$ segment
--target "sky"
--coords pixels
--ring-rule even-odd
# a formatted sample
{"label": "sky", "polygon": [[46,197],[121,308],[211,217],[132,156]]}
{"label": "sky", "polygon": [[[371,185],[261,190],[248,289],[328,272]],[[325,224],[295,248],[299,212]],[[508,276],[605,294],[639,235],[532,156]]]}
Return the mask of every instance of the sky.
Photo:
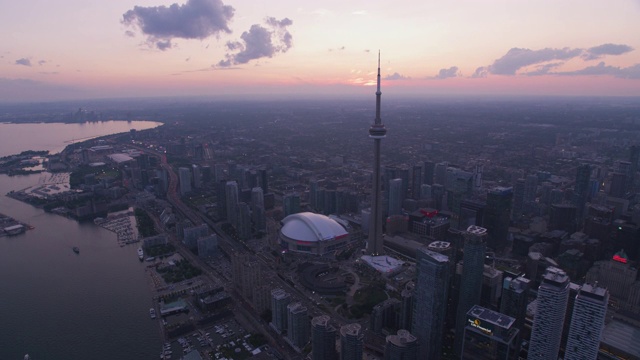
{"label": "sky", "polygon": [[380,51],[383,94],[393,96],[482,95],[640,96],[640,0],[481,0],[442,1],[438,0],[326,0],[319,2],[300,0],[251,1],[247,0],[21,0],[3,4],[0,16],[0,102],[69,100],[87,98],[121,98],[167,96],[290,96],[359,95],[372,93],[375,82],[378,51]]}

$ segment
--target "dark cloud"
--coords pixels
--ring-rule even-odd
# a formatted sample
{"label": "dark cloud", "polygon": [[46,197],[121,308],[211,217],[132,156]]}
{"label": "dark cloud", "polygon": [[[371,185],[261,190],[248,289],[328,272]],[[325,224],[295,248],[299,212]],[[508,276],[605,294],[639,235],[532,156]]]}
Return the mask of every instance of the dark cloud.
{"label": "dark cloud", "polygon": [[126,36],[131,37],[135,37],[135,33],[134,32],[130,30],[126,30],[125,33]]}
{"label": "dark cloud", "polygon": [[506,75],[515,75],[518,70],[527,66],[555,60],[566,60],[574,58],[580,55],[584,51],[581,49],[572,49],[567,47],[562,49],[546,48],[538,50],[534,50],[521,48],[512,48],[503,56],[499,59],[495,60],[493,64],[488,67],[491,74]]}
{"label": "dark cloud", "polygon": [[172,44],[170,39],[166,39],[168,40],[159,40],[155,42],[155,44],[158,49],[163,51],[168,49],[172,48]]}
{"label": "dark cloud", "polygon": [[271,58],[277,53],[283,53],[289,50],[292,46],[292,36],[286,27],[292,25],[292,21],[287,18],[279,20],[272,17],[265,18],[266,27],[258,24],[253,24],[249,30],[242,33],[239,41],[230,41],[225,44],[229,52],[224,60],[220,60],[217,64],[218,67],[229,67],[233,65],[245,64],[252,60],[263,58]]}
{"label": "dark cloud", "polygon": [[600,58],[605,55],[620,55],[634,50],[633,48],[627,45],[621,44],[615,44],[607,43],[587,49],[584,53],[582,57],[586,60],[592,60]]}
{"label": "dark cloud", "polygon": [[337,51],[343,51],[347,49],[345,48],[347,47],[343,46],[338,48],[333,49],[333,48],[328,49],[329,52],[333,52],[334,50]]}
{"label": "dark cloud", "polygon": [[636,64],[627,68],[613,66],[604,64],[606,63],[601,61],[598,65],[586,67],[586,68],[574,71],[566,72],[558,72],[553,74],[567,76],[595,76],[602,75],[613,76],[618,78],[629,79],[640,79],[640,64]]}
{"label": "dark cloud", "polygon": [[227,33],[231,32],[228,24],[234,13],[234,8],[223,4],[221,0],[188,0],[185,4],[180,5],[176,3],[169,6],[155,6],[147,7],[137,6],[123,14],[122,22],[126,25],[139,28],[143,34],[147,36],[149,44],[153,44],[162,51],[171,48],[171,42],[172,38],[193,39],[203,39],[222,32]]}
{"label": "dark cloud", "polygon": [[453,67],[441,69],[438,74],[433,77],[430,78],[432,79],[445,79],[450,78],[457,77],[460,75],[458,66],[451,66]]}
{"label": "dark cloud", "polygon": [[525,73],[524,75],[533,76],[538,76],[550,74],[550,71],[564,64],[563,62],[557,62],[553,63],[549,63],[537,66],[536,70]]}
{"label": "dark cloud", "polygon": [[31,67],[32,65],[30,60],[26,58],[21,58],[15,61],[16,66],[17,65],[21,65]]}
{"label": "dark cloud", "polygon": [[47,63],[47,61],[45,60],[41,60],[37,62],[39,63],[38,64],[41,66]]}
{"label": "dark cloud", "polygon": [[489,71],[487,67],[483,66],[477,68],[471,78],[483,78],[487,77]]}
{"label": "dark cloud", "polygon": [[397,80],[406,80],[410,79],[410,77],[404,76],[398,73],[399,72],[394,72],[394,73],[385,77],[384,80],[394,81]]}

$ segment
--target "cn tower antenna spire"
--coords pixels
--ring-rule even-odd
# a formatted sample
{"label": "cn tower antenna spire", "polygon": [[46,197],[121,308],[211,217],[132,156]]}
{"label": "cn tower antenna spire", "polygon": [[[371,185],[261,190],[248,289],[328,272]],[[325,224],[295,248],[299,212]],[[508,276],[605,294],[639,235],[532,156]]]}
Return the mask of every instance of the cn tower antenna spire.
{"label": "cn tower antenna spire", "polygon": [[377,86],[376,95],[376,113],[374,122],[369,130],[369,137],[374,139],[374,164],[373,169],[371,218],[366,253],[375,256],[382,254],[383,249],[382,220],[381,201],[381,184],[380,155],[381,139],[385,138],[387,131],[381,119],[381,86],[380,63],[380,52],[379,50],[378,59]]}
{"label": "cn tower antenna spire", "polygon": [[380,88],[380,49],[379,51],[378,57],[378,61],[377,84],[377,93],[381,93]]}

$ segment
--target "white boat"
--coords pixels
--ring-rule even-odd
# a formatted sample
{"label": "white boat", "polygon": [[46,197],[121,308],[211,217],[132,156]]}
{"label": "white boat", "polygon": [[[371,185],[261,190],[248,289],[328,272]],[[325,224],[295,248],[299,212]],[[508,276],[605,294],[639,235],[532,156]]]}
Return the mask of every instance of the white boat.
{"label": "white boat", "polygon": [[154,308],[150,308],[149,313],[151,318],[154,319],[156,318],[156,313]]}
{"label": "white boat", "polygon": [[142,248],[140,246],[137,250],[138,256],[141,261],[144,259],[144,253]]}

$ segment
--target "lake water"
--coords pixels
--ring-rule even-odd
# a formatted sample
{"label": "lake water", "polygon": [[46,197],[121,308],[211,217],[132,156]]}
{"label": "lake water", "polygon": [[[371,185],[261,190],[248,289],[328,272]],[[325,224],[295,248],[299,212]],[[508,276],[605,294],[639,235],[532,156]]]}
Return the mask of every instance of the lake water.
{"label": "lake water", "polygon": [[[36,227],[24,234],[11,237],[0,237],[0,360],[21,360],[27,352],[33,360],[52,359],[90,359],[101,360],[156,359],[161,348],[161,341],[158,323],[150,319],[148,311],[152,303],[151,288],[144,270],[145,264],[138,261],[136,250],[138,245],[119,247],[114,234],[91,223],[81,223],[43,211],[5,196],[7,192],[37,185],[48,173],[11,177],[0,175],[0,212]],[[128,131],[133,127],[140,130],[157,126],[154,122],[106,122],[83,124],[0,124],[0,156],[31,149],[40,150],[61,151],[68,141]],[[71,250],[76,245],[81,252],[77,255]],[[14,135],[7,137],[6,128],[11,129]],[[48,136],[28,136],[28,134],[45,134]]]}
{"label": "lake water", "polygon": [[0,123],[0,157],[19,153],[25,150],[48,150],[52,153],[56,153],[61,151],[68,145],[75,142],[82,141],[101,136],[118,133],[129,132],[131,129],[142,130],[158,127],[160,123],[149,121],[104,121],[102,122],[80,123],[67,124],[61,123],[35,123],[24,124]]}

